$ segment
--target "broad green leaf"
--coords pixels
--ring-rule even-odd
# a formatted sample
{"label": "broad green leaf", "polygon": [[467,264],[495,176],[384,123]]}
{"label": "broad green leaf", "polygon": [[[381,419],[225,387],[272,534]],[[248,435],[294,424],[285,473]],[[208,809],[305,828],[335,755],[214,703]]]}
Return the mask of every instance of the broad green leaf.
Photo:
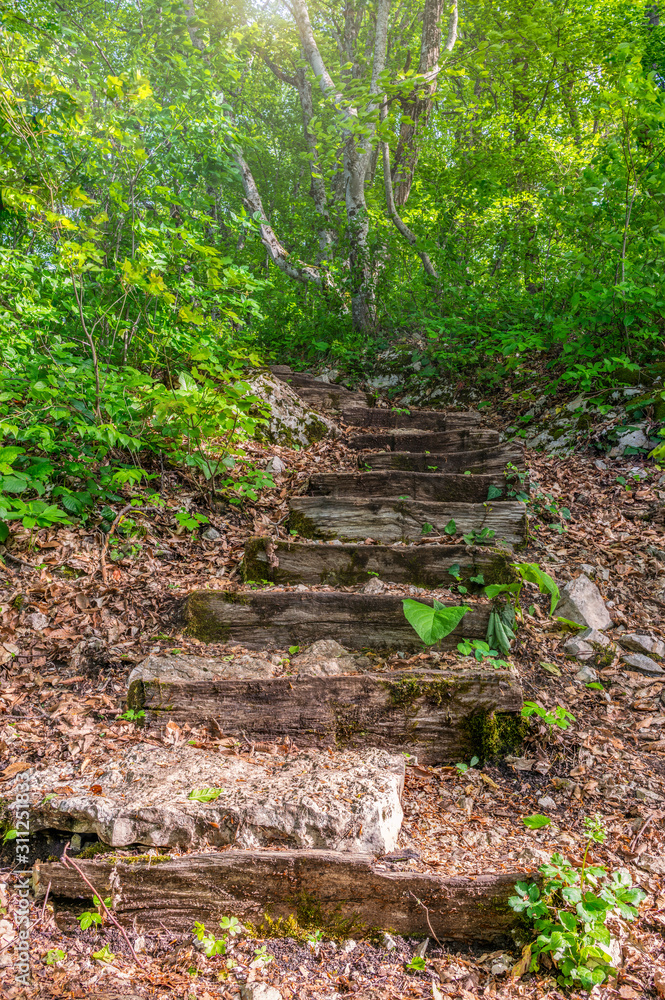
{"label": "broad green leaf", "polygon": [[419,636],[428,645],[432,645],[452,632],[470,609],[468,606],[447,607],[434,599],[432,606],[406,598],[403,602],[403,608],[405,616]]}

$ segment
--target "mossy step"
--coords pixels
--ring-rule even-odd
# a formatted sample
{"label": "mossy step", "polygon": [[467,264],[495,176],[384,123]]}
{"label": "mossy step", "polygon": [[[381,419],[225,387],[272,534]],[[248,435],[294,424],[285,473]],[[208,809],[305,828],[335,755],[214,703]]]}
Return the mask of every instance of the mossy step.
{"label": "mossy step", "polygon": [[310,585],[351,586],[366,583],[373,575],[388,583],[406,583],[424,587],[449,586],[457,576],[468,585],[469,578],[482,575],[484,584],[510,582],[513,578],[509,556],[503,551],[464,545],[429,545],[407,546],[366,545],[357,543],[335,544],[315,544],[292,541],[273,540],[264,536],[250,539],[246,544],[241,570],[245,582],[266,582],[289,585]]}
{"label": "mossy step", "polygon": [[353,435],[347,439],[348,446],[354,450],[373,449],[397,452],[423,452],[428,451],[440,454],[463,451],[469,451],[498,446],[500,442],[499,432],[493,429],[472,427],[458,429],[434,431],[401,429],[390,431],[373,431]]}
{"label": "mossy step", "polygon": [[373,470],[396,470],[426,473],[461,473],[484,474],[503,473],[510,465],[521,472],[526,469],[525,455],[523,446],[510,442],[490,447],[444,453],[430,452],[386,451],[358,455],[358,465],[360,469]]}
{"label": "mossy step", "polygon": [[400,409],[389,409],[377,407],[355,407],[345,407],[342,411],[342,418],[348,425],[360,427],[406,428],[433,431],[441,431],[478,425],[481,418],[477,411],[463,411],[453,412],[413,409],[406,412]]}
{"label": "mossy step", "polygon": [[[523,544],[526,536],[526,508],[523,503],[513,501],[500,503],[490,502],[480,504],[464,503],[440,503],[429,501],[404,500],[398,497],[375,498],[364,500],[340,497],[315,496],[301,497],[290,499],[289,529],[306,538],[335,539],[350,541],[370,539],[382,543],[405,542],[419,540],[427,536],[460,536],[476,531],[485,544],[502,542],[515,546]],[[492,532],[484,537],[481,532]]]}
{"label": "mossy step", "polygon": [[[214,930],[223,916],[235,916],[261,937],[269,936],[276,923],[280,931],[318,926],[337,939],[364,936],[381,929],[403,935],[435,936],[441,940],[498,942],[518,926],[522,918],[507,905],[516,882],[530,877],[523,871],[451,877],[399,870],[367,855],[359,856],[321,850],[228,850],[222,852],[191,854],[159,864],[96,860],[80,862],[81,871],[102,897],[111,896],[111,910],[120,924],[135,933],[162,932],[166,926],[170,933],[190,934],[197,920]],[[77,916],[90,904],[91,891],[77,871],[58,862],[36,864],[33,877],[38,904],[48,891],[54,905],[56,925],[61,929],[78,930]]]}
{"label": "mossy step", "polygon": [[387,470],[373,472],[316,474],[310,477],[307,489],[309,495],[366,499],[372,497],[398,497],[426,501],[482,503],[491,498],[494,502],[511,499],[510,494],[525,488],[514,475],[497,472],[485,475],[465,475],[461,473],[434,473],[404,472]]}
{"label": "mossy step", "polygon": [[133,670],[129,680],[128,708],[146,713],[147,720],[199,724],[202,719],[214,719],[227,736],[244,736],[257,741],[292,739],[301,747],[331,747],[355,750],[375,748],[416,755],[421,763],[446,764],[476,756],[483,760],[515,750],[522,738],[522,690],[516,672],[478,666],[460,670],[335,673],[320,676],[307,670],[274,676],[276,669],[264,661],[265,675],[260,677],[255,666],[246,668],[247,678],[225,659],[182,656],[150,656]]}
{"label": "mossy step", "polygon": [[[423,644],[404,616],[401,596],[395,595],[375,595],[340,592],[302,592],[248,591],[238,592],[202,590],[191,593],[186,599],[184,611],[188,633],[204,641],[226,641],[244,646],[249,649],[284,649],[295,645],[306,646],[320,639],[334,639],[348,649],[420,649]],[[462,637],[485,638],[489,619],[489,604],[473,605],[453,632],[439,643],[438,648],[453,649]],[[432,603],[428,598],[423,598],[424,603]]]}

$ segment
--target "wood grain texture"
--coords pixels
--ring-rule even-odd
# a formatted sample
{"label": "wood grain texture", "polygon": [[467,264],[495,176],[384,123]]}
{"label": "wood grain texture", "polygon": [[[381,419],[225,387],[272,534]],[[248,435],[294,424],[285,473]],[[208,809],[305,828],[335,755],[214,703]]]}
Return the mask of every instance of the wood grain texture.
{"label": "wood grain texture", "polygon": [[326,383],[311,376],[291,371],[283,366],[274,366],[272,370],[276,377],[290,386],[294,392],[308,404],[316,408],[338,411],[346,407],[354,407],[371,408],[375,397],[370,393],[351,390],[341,385],[334,383]]}
{"label": "wood grain texture", "polygon": [[442,431],[479,425],[481,415],[476,411],[467,411],[449,412],[432,410],[432,411],[412,409],[409,413],[401,413],[397,411],[378,407],[349,407],[342,409],[342,418],[348,425],[370,428],[374,427],[393,428],[407,428],[434,431]]}
{"label": "wood grain texture", "polygon": [[[113,861],[78,861],[86,877],[105,897],[111,895],[113,912],[119,923],[137,933],[164,931],[190,934],[196,920],[213,929],[224,914],[260,924],[266,912],[274,919],[320,907],[322,925],[332,927],[348,920],[355,937],[373,926],[404,935],[428,935],[455,941],[496,941],[519,924],[519,917],[507,906],[516,881],[530,877],[526,872],[513,871],[464,877],[442,877],[433,874],[391,870],[391,866],[364,855],[346,855],[325,851],[230,850],[217,853],[196,854],[157,863]],[[37,899],[42,899],[50,883],[49,898],[54,901],[57,924],[64,929],[77,928],[76,916],[90,901],[90,891],[77,872],[55,861],[36,865],[34,877]]]}
{"label": "wood grain texture", "polygon": [[[184,611],[189,633],[205,641],[229,641],[253,649],[275,648],[283,649],[293,645],[306,646],[319,639],[332,638],[348,649],[374,648],[419,649],[423,644],[404,617],[401,597],[397,596],[322,592],[303,593],[264,591],[241,593],[222,591],[202,590],[191,593],[186,599]],[[489,617],[489,605],[474,605],[451,635],[442,640],[438,648],[447,649],[454,648],[462,636],[482,639],[486,635]],[[423,597],[424,604],[432,602]]]}
{"label": "wood grain texture", "polygon": [[449,502],[483,503],[487,500],[490,486],[502,490],[502,496],[493,498],[493,502],[509,499],[507,492],[512,486],[513,477],[507,477],[501,472],[486,475],[466,476],[461,473],[430,473],[390,471],[316,474],[310,477],[307,490],[308,495],[343,497],[365,499],[372,497],[400,497],[405,495],[414,500]]}
{"label": "wood grain texture", "polygon": [[524,448],[513,443],[505,443],[494,447],[447,453],[423,453],[388,451],[371,454],[363,454],[358,457],[358,466],[362,469],[411,471],[415,472],[460,473],[484,474],[503,473],[509,463],[521,471],[526,468]]}
{"label": "wood grain texture", "polygon": [[482,572],[485,584],[512,581],[514,573],[509,569],[510,559],[506,552],[465,545],[429,545],[407,546],[368,545],[353,543],[337,544],[273,541],[263,536],[247,540],[241,571],[245,582],[267,581],[278,584],[297,585],[326,584],[332,586],[351,586],[366,583],[371,573],[386,582],[411,584],[426,587],[450,586],[452,579],[449,569],[457,565],[463,581]]}
{"label": "wood grain texture", "polygon": [[419,540],[423,538],[423,525],[432,525],[431,535],[445,535],[444,529],[453,519],[458,535],[485,528],[495,531],[491,544],[502,541],[511,545],[523,544],[526,533],[526,506],[520,502],[489,503],[483,504],[449,503],[381,498],[362,500],[334,497],[293,497],[289,502],[289,528],[306,538],[339,539],[343,541],[362,540],[369,538],[382,543]]}
{"label": "wood grain texture", "polygon": [[[478,668],[456,671],[432,671],[343,674],[321,677],[307,674],[247,679],[223,678],[224,662],[220,663],[221,678],[187,681],[177,672],[170,678],[167,670],[136,669],[128,694],[128,707],[146,713],[146,719],[200,724],[202,719],[214,718],[227,736],[245,734],[256,740],[273,740],[290,736],[300,747],[379,748],[416,755],[420,763],[435,764],[452,763],[475,755],[483,759],[490,754],[482,741],[487,717],[520,713],[523,695],[517,675],[510,671]],[[511,729],[503,721],[491,723],[493,733],[497,724]]]}
{"label": "wood grain texture", "polygon": [[373,431],[352,435],[347,440],[348,446],[354,450],[371,449],[379,449],[385,451],[410,452],[435,452],[439,454],[462,451],[469,451],[498,446],[500,442],[500,434],[492,429],[472,427],[468,428],[439,431],[434,431],[399,429],[392,431]]}

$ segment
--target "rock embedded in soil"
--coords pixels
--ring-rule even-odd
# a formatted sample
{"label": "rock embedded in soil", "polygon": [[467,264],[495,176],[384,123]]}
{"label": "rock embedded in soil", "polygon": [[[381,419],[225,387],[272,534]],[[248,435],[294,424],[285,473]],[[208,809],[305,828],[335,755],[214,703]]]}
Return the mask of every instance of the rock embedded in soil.
{"label": "rock embedded in soil", "polygon": [[330,420],[310,410],[301,397],[280,379],[265,374],[261,374],[248,381],[251,391],[270,407],[270,414],[267,424],[257,429],[256,436],[271,443],[291,447],[306,447],[320,440],[330,434],[338,434],[338,429]]}
{"label": "rock embedded in soil", "polygon": [[[405,768],[403,756],[369,748],[360,755],[349,752],[303,752],[283,758],[263,756],[254,760],[182,746],[173,749],[140,743],[109,764],[101,774],[78,776],[76,766],[58,764],[28,774],[32,789],[31,830],[52,829],[96,834],[102,842],[120,848],[136,845],[187,849],[233,845],[246,848],[277,846],[305,849],[329,849],[341,852],[383,854],[395,848],[403,816],[401,804]],[[189,798],[190,792],[203,789],[223,789],[215,800],[203,803]]]}
{"label": "rock embedded in soil", "polygon": [[641,653],[646,655],[650,654],[660,657],[665,657],[665,642],[657,639],[649,635],[636,633],[624,633],[619,638],[619,644],[623,647],[634,652]]}
{"label": "rock embedded in soil", "polygon": [[306,674],[314,676],[328,676],[346,673],[351,673],[371,668],[371,660],[364,656],[352,653],[333,639],[322,639],[312,644],[304,650],[291,658],[289,670],[296,669],[299,674]]}
{"label": "rock embedded in soil", "polygon": [[628,667],[646,676],[658,676],[665,675],[665,671],[662,666],[648,656],[638,653],[633,653],[629,654],[623,654],[621,657],[622,662]]}
{"label": "rock embedded in soil", "polygon": [[563,586],[560,600],[556,607],[555,612],[558,617],[563,617],[592,629],[602,630],[612,626],[612,620],[598,588],[584,573]]}

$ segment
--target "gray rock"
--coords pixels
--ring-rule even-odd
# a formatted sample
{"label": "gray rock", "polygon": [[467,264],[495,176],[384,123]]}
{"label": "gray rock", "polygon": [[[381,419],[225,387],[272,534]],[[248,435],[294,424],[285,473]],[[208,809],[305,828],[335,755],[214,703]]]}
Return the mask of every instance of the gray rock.
{"label": "gray rock", "polygon": [[387,951],[391,951],[397,949],[397,942],[394,937],[387,932],[382,935],[382,942],[383,946]]}
{"label": "gray rock", "polygon": [[655,856],[650,854],[644,853],[632,863],[651,874],[665,876],[665,857]]}
{"label": "gray rock", "polygon": [[221,658],[205,657],[185,654],[183,655],[151,655],[139,663],[130,673],[128,684],[130,688],[133,682],[167,681],[175,680],[208,681],[226,679],[233,679],[237,680],[267,678],[283,673],[283,668],[259,656],[242,655],[227,661]]}
{"label": "gray rock", "polygon": [[600,459],[597,459],[593,462],[596,468],[601,471],[606,471],[608,467],[604,461]]}
{"label": "gray rock", "polygon": [[649,654],[661,657],[665,657],[665,643],[649,635],[636,633],[625,633],[620,636],[619,642],[622,647],[638,653]]}
{"label": "gray rock", "polygon": [[546,809],[556,809],[556,803],[554,799],[550,796],[546,795],[538,799],[538,804],[541,808]]}
{"label": "gray rock", "polygon": [[209,541],[215,541],[222,537],[220,532],[212,526],[205,530],[202,534],[203,538]]}
{"label": "gray rock", "polygon": [[349,954],[355,950],[357,946],[357,942],[352,939],[347,939],[342,943],[341,950],[344,954]]}
{"label": "gray rock", "polygon": [[587,628],[577,633],[577,638],[578,638],[594,646],[599,646],[605,648],[611,645],[611,640],[602,632],[594,628]]}
{"label": "gray rock", "polygon": [[602,630],[611,626],[612,620],[606,608],[599,590],[595,584],[585,575],[581,575],[564,586],[556,611],[557,616],[564,617],[579,624],[595,629]]}
{"label": "gray rock", "polygon": [[[253,761],[181,745],[176,749],[140,743],[109,764],[101,774],[80,776],[74,765],[57,761],[42,770],[22,773],[31,783],[31,828],[95,833],[105,843],[118,848],[134,844],[180,848],[219,847],[230,844],[246,848],[261,848],[275,845],[305,849],[322,849],[382,855],[395,849],[402,820],[401,796],[404,779],[404,757],[366,748],[361,755],[352,752],[292,754],[278,767],[273,756],[261,755]],[[204,802],[188,798],[193,790],[221,790],[217,798]],[[9,819],[6,805],[0,803],[0,823]],[[9,787],[6,802],[14,800]],[[48,793],[56,793],[54,798],[44,801]]]}
{"label": "gray rock", "polygon": [[498,976],[505,975],[513,966],[513,961],[510,955],[503,954],[496,960],[493,963],[490,970],[493,976]]}
{"label": "gray rock", "polygon": [[563,648],[565,653],[569,656],[583,661],[592,657],[594,650],[591,644],[582,640],[576,636],[574,636],[566,642]]}
{"label": "gray rock", "polygon": [[629,668],[647,676],[656,676],[665,674],[665,670],[656,661],[640,653],[622,654],[621,659]]}
{"label": "gray rock", "polygon": [[586,665],[576,672],[576,678],[580,681],[586,683],[592,683],[598,680],[598,672],[589,665]]}
{"label": "gray rock", "polygon": [[36,631],[42,631],[49,626],[50,622],[49,618],[41,612],[35,612],[25,616],[25,622],[30,628]]}
{"label": "gray rock", "polygon": [[270,375],[262,374],[248,380],[251,391],[269,405],[270,413],[267,425],[257,428],[256,436],[271,443],[291,447],[306,447],[326,436],[339,434],[338,427],[329,419],[307,408],[300,397],[285,383]]}
{"label": "gray rock", "polygon": [[369,659],[363,656],[350,653],[347,649],[332,639],[319,640],[291,659],[291,668],[295,667],[299,673],[318,676],[326,676],[345,673],[356,673],[360,670],[366,669],[371,665]]}
{"label": "gray rock", "polygon": [[423,959],[429,947],[430,942],[428,936],[417,946],[415,950],[414,955]]}
{"label": "gray rock", "polygon": [[241,1000],[282,1000],[282,994],[276,987],[260,982],[253,982],[240,985],[240,994]]}
{"label": "gray rock", "polygon": [[278,475],[287,470],[286,465],[278,455],[271,457],[266,466],[266,472],[270,474]]}
{"label": "gray rock", "polygon": [[647,448],[649,445],[649,440],[647,436],[640,427],[619,436],[617,443],[609,452],[610,457],[618,457],[624,454],[626,448]]}
{"label": "gray rock", "polygon": [[375,594],[382,593],[385,589],[385,583],[377,577],[371,577],[361,588],[361,592],[368,594]]}

